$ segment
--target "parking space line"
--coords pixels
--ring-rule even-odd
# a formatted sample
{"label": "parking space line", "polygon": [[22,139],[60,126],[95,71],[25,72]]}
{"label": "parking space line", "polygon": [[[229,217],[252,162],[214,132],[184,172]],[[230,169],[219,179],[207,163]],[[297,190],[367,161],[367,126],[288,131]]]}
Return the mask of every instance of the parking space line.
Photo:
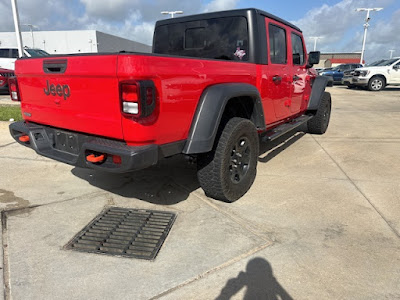
{"label": "parking space line", "polygon": [[9,146],[13,144],[16,144],[16,142],[12,142],[4,145],[0,145],[0,148],[3,148]]}

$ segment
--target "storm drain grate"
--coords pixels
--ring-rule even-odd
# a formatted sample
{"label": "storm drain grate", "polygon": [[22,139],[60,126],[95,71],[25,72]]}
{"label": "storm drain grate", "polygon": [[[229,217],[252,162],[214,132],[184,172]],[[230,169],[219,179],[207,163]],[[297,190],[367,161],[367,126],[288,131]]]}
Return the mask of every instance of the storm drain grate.
{"label": "storm drain grate", "polygon": [[150,260],[155,259],[175,220],[176,216],[174,213],[158,211],[118,208],[116,207],[111,207],[102,212],[95,218],[66,245],[65,248],[78,251],[130,257]]}

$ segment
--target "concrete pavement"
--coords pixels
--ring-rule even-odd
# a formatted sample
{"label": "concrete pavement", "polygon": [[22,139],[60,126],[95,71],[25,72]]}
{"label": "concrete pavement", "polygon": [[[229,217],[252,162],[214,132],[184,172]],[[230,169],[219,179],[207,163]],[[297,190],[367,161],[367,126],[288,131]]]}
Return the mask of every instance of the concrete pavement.
{"label": "concrete pavement", "polygon": [[[116,175],[75,168],[36,155],[32,150],[16,144],[8,135],[8,122],[0,122],[0,207],[2,211],[3,270],[4,294],[7,299],[271,299],[278,296],[282,299],[400,299],[400,131],[400,89],[392,88],[376,93],[337,86],[329,89],[334,102],[330,127],[325,135],[314,136],[300,132],[289,134],[273,144],[262,146],[255,185],[243,198],[232,204],[223,203],[206,197],[197,182],[195,166],[180,157],[171,158],[150,169],[128,174]],[[176,221],[155,262],[63,250],[63,246],[106,206],[114,206],[172,211],[178,214]]]}

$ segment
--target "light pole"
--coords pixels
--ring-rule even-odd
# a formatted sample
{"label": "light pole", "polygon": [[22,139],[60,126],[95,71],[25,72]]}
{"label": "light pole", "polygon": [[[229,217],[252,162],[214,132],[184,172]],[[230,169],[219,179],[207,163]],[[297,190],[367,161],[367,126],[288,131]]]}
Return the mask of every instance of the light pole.
{"label": "light pole", "polygon": [[34,41],[33,28],[38,29],[40,28],[32,24],[23,24],[21,25],[26,26],[30,28],[30,31],[32,39],[32,48],[35,48]]}
{"label": "light pole", "polygon": [[21,35],[19,19],[18,9],[17,5],[16,0],[11,0],[12,9],[14,22],[15,29],[19,56],[20,57],[24,56],[23,55],[22,39]]}
{"label": "light pole", "polygon": [[324,37],[320,37],[316,36],[317,37],[311,37],[309,38],[314,39],[314,51],[316,51],[317,41],[318,39],[322,39]]}
{"label": "light pole", "polygon": [[183,14],[183,11],[162,11],[161,14],[167,15],[167,14],[171,15],[171,18],[174,18],[174,15],[177,14]]}
{"label": "light pole", "polygon": [[393,56],[393,52],[395,52],[395,50],[389,50],[390,54],[390,60]]}
{"label": "light pole", "polygon": [[363,63],[365,48],[366,38],[367,34],[367,30],[369,26],[370,16],[370,12],[373,11],[379,11],[383,9],[384,8],[358,8],[355,10],[359,12],[362,11],[366,11],[367,13],[364,26],[364,32],[362,48],[360,63],[361,64]]}

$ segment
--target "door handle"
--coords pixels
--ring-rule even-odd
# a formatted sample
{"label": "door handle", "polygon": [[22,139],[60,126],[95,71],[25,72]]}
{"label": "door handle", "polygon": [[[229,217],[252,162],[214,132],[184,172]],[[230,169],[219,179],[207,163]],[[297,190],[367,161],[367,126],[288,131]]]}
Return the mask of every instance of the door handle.
{"label": "door handle", "polygon": [[277,75],[276,75],[272,77],[272,80],[276,83],[278,83],[282,81],[282,77]]}
{"label": "door handle", "polygon": [[296,81],[302,78],[298,77],[300,76],[295,75],[293,77],[293,81]]}

